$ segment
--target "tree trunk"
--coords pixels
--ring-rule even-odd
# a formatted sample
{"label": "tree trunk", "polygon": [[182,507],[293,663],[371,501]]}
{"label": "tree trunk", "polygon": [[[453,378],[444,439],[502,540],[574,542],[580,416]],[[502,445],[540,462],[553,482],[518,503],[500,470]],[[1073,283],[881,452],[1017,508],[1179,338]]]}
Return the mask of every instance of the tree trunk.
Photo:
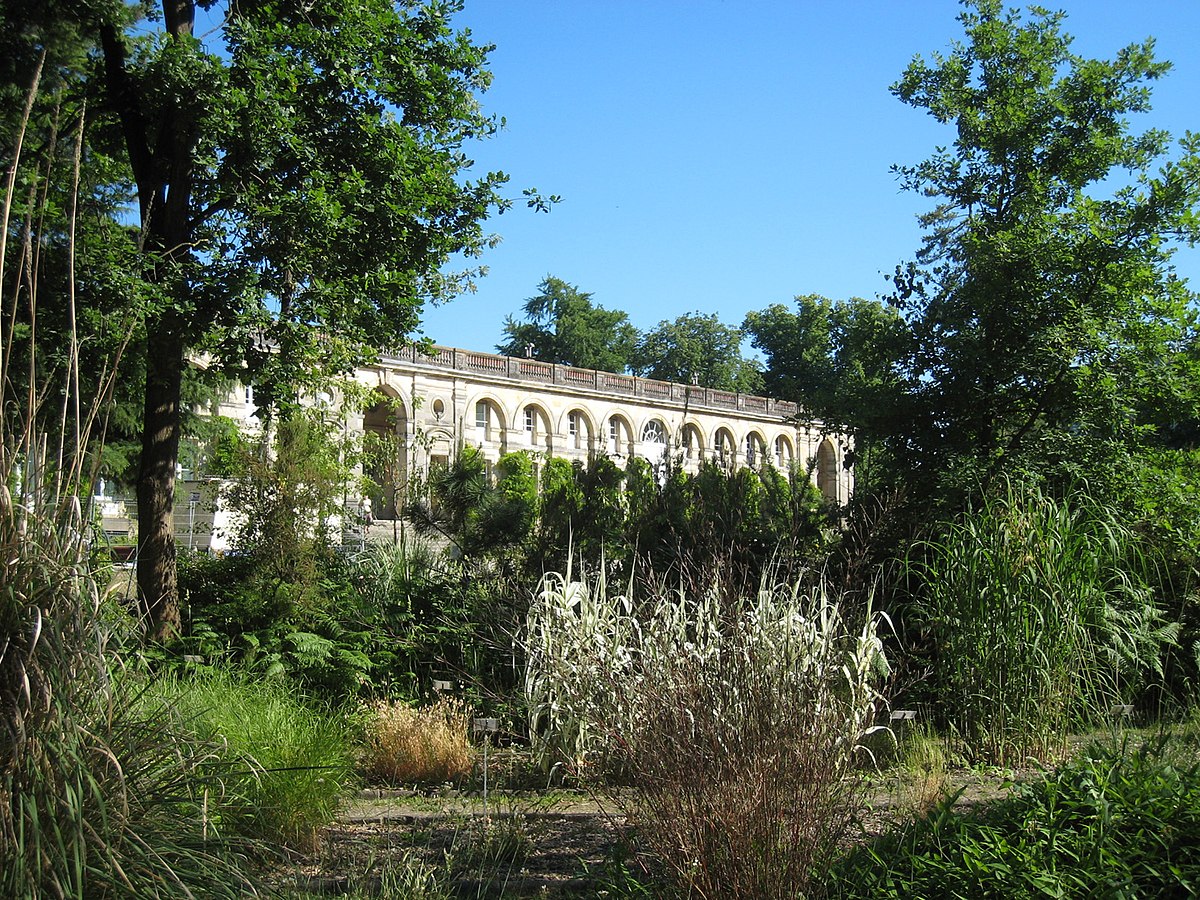
{"label": "tree trunk", "polygon": [[184,358],[184,345],[177,328],[162,323],[150,333],[143,426],[143,440],[137,485],[138,515],[138,558],[137,575],[139,602],[146,619],[146,633],[149,640],[168,641],[178,634],[181,622],[177,583],[173,514],[176,471],[181,426],[179,405]]}

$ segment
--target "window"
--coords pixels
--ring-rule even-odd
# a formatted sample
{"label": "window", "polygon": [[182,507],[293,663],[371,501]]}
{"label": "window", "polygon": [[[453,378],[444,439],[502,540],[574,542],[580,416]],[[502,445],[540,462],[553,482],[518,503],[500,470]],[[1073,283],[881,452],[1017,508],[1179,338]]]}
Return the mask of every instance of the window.
{"label": "window", "polygon": [[642,441],[651,443],[666,444],[666,433],[663,424],[657,420],[650,420],[644,425],[642,436]]}
{"label": "window", "polygon": [[610,451],[615,455],[622,454],[625,450],[627,428],[623,419],[619,416],[612,416],[609,420],[609,437]]}
{"label": "window", "polygon": [[523,418],[524,428],[528,436],[530,446],[536,446],[544,439],[546,448],[550,450],[550,436],[544,411],[536,405],[530,404],[524,408]]}
{"label": "window", "polygon": [[484,432],[485,436],[489,430],[490,422],[490,412],[489,407],[486,401],[478,401],[475,408],[476,416],[476,428]]}
{"label": "window", "polygon": [[578,450],[584,446],[584,438],[585,428],[583,423],[581,414],[577,411],[569,412],[567,420],[569,437],[571,445]]}

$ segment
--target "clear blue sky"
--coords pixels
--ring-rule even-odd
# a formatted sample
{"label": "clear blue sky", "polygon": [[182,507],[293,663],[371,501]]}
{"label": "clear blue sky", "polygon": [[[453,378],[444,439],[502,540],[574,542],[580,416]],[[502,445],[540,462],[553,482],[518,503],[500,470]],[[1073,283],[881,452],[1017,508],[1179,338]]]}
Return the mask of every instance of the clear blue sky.
{"label": "clear blue sky", "polygon": [[[535,214],[520,206],[488,223],[502,241],[481,260],[490,270],[475,292],[425,314],[424,334],[442,344],[489,351],[501,340],[505,315],[516,314],[548,273],[578,285],[606,308],[623,309],[641,330],[690,311],[716,314],[728,324],[739,326],[746,312],[812,292],[834,298],[879,296],[888,287],[882,276],[913,255],[921,237],[915,218],[929,201],[899,190],[890,165],[918,162],[953,134],[888,93],[912,57],[946,49],[961,33],[957,0],[469,0],[458,20],[479,42],[492,43],[493,86],[483,97],[484,108],[508,120],[502,133],[471,151],[479,169],[508,171],[514,195],[530,185],[564,198],[552,214]],[[1195,0],[1064,0],[1044,6],[1065,9],[1076,52],[1109,59],[1127,43],[1155,36],[1158,58],[1171,60],[1176,68],[1154,86],[1153,113],[1133,119],[1135,130],[1161,126],[1176,136],[1200,128],[1200,3]],[[1200,250],[1183,248],[1176,257],[1177,269],[1200,290]]]}

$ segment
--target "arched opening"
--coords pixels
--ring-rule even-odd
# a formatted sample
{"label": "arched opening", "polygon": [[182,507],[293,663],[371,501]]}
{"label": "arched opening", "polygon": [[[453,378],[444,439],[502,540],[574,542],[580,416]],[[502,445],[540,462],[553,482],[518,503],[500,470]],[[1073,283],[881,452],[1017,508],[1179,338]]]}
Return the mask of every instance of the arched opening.
{"label": "arched opening", "polygon": [[750,432],[746,437],[744,446],[745,450],[745,465],[750,468],[756,468],[766,462],[766,451],[764,439],[756,432]]}
{"label": "arched opening", "polygon": [[408,460],[406,440],[407,420],[403,402],[376,390],[375,402],[363,412],[364,444],[364,472],[371,484],[368,495],[371,505],[371,513],[374,518],[393,520],[397,518],[398,498],[402,493],[406,478]]}
{"label": "arched opening", "polygon": [[684,460],[688,462],[695,462],[702,458],[704,447],[702,435],[698,427],[692,424],[688,424],[684,428],[682,434],[682,448]]}
{"label": "arched opening", "polygon": [[776,467],[782,472],[787,473],[791,469],[794,457],[793,445],[787,436],[781,435],[775,440],[775,459]]}
{"label": "arched opening", "polygon": [[543,449],[548,453],[552,450],[549,420],[544,409],[536,404],[529,404],[524,407],[522,418],[522,425],[527,437],[529,446],[534,449]]}
{"label": "arched opening", "polygon": [[644,423],[641,434],[641,455],[656,468],[663,466],[667,456],[668,444],[667,429],[660,419],[649,419]]}
{"label": "arched opening", "polygon": [[819,446],[816,459],[816,478],[817,486],[825,499],[835,503],[839,501],[837,458],[836,450],[833,444],[829,439],[825,439]]}
{"label": "arched opening", "polygon": [[727,428],[721,428],[716,432],[714,443],[714,456],[718,464],[724,468],[731,469],[735,461],[735,444],[732,433]]}
{"label": "arched opening", "polygon": [[608,421],[608,436],[607,449],[613,456],[620,456],[630,453],[632,441],[632,432],[629,423],[622,415],[611,415]]}
{"label": "arched opening", "polygon": [[477,401],[475,405],[475,435],[476,441],[480,447],[498,446],[502,454],[504,450],[505,425],[503,415],[499,407],[494,401],[485,398]]}
{"label": "arched opening", "polygon": [[566,427],[568,446],[573,449],[583,451],[590,451],[593,446],[593,438],[591,421],[585,413],[577,408],[567,413],[566,422]]}

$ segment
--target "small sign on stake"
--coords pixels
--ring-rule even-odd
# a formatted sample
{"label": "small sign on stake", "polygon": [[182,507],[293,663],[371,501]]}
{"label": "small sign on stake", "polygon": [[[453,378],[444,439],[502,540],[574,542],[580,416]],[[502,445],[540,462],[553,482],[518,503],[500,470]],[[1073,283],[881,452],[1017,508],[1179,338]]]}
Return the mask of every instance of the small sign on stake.
{"label": "small sign on stake", "polygon": [[483,733],[494,733],[499,731],[500,726],[500,722],[498,718],[475,717],[474,722],[474,731],[476,734]]}
{"label": "small sign on stake", "polygon": [[455,685],[454,681],[434,679],[432,683],[433,690],[436,692],[448,692],[454,690]]}
{"label": "small sign on stake", "polygon": [[485,823],[488,819],[488,747],[490,742],[489,735],[499,731],[500,726],[500,719],[493,717],[476,717],[473,721],[473,729],[476,734],[484,733],[483,756],[483,806]]}

